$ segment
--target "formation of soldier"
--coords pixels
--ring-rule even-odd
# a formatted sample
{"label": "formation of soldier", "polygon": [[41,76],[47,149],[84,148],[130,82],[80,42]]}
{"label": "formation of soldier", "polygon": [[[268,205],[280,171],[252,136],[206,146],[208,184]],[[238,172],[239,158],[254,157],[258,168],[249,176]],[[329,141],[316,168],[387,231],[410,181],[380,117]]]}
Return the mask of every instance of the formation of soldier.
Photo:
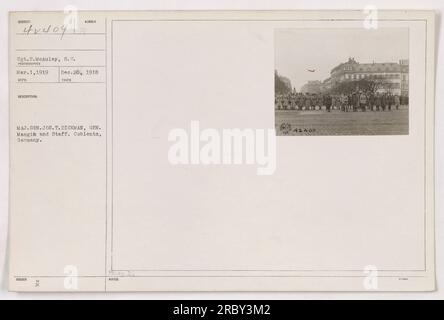
{"label": "formation of soldier", "polygon": [[279,110],[325,110],[329,112],[333,109],[339,110],[344,112],[369,111],[390,111],[395,109],[398,110],[401,105],[408,105],[408,97],[401,96],[389,93],[376,93],[360,91],[356,91],[350,94],[311,93],[292,93],[285,95],[280,95],[275,97],[275,108]]}

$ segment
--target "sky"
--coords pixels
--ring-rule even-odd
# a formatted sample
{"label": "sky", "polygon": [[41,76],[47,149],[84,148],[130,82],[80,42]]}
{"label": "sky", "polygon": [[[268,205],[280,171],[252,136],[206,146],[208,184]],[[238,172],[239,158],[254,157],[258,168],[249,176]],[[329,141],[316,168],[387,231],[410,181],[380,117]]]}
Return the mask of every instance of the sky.
{"label": "sky", "polygon": [[[382,62],[397,62],[401,59],[408,59],[409,41],[408,28],[382,28],[369,30],[361,28],[351,29],[302,29],[276,29],[275,34],[275,67],[278,73],[290,79],[297,92],[308,80],[324,80],[330,76],[330,71],[339,64],[347,61],[349,57],[354,57],[356,61],[361,63]],[[314,68],[315,72],[310,72],[306,70]]]}

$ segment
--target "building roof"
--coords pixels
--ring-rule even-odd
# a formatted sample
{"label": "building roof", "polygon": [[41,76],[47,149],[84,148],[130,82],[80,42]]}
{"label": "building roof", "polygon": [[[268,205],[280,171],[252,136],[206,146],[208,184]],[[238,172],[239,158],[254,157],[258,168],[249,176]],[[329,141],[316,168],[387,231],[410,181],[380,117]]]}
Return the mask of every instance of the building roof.
{"label": "building roof", "polygon": [[[354,58],[350,58],[347,62],[340,64],[331,70],[331,74],[337,71],[354,72],[408,72],[408,60],[399,60],[403,63],[386,62],[378,63],[374,62],[370,63],[358,63]],[[349,66],[348,70],[344,70],[344,66]]]}

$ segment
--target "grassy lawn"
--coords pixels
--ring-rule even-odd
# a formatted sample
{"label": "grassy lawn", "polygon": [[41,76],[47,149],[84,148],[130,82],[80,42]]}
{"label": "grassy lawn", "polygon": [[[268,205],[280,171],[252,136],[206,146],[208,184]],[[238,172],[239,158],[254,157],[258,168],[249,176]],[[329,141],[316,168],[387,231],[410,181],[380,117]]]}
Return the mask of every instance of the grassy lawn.
{"label": "grassy lawn", "polygon": [[320,111],[275,110],[275,117],[276,131],[277,135],[404,135],[409,133],[408,107],[403,107],[402,109],[389,111],[345,112],[334,110],[332,112]]}

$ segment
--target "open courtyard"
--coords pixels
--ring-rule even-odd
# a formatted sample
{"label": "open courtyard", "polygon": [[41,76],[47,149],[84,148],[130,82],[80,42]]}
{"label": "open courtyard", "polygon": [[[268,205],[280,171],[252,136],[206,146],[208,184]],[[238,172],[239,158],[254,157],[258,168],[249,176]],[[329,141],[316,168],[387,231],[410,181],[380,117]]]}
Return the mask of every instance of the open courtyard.
{"label": "open courtyard", "polygon": [[405,135],[409,133],[409,112],[408,107],[404,106],[399,110],[384,111],[348,112],[344,112],[337,110],[332,110],[330,113],[324,110],[310,111],[284,110],[275,110],[276,135],[313,135],[317,136],[328,135]]}

